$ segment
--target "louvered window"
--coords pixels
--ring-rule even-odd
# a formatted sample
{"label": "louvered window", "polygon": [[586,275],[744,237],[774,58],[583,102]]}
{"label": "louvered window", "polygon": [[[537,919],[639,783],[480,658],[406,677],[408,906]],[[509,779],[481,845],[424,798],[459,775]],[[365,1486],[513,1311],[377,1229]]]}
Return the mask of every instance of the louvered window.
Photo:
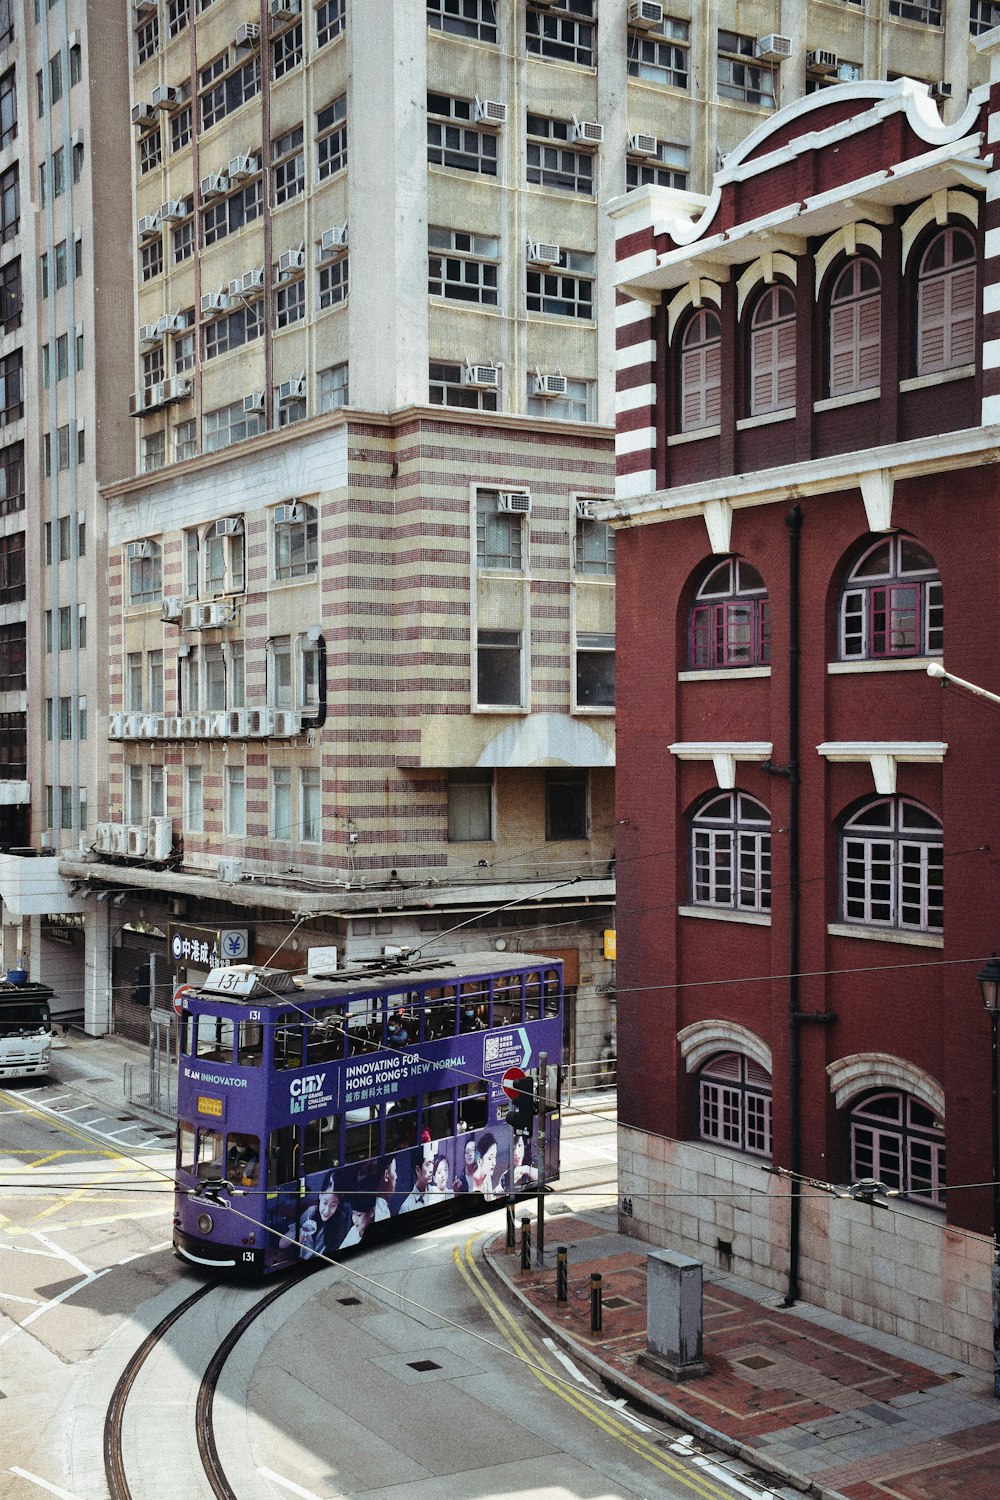
{"label": "louvered window", "polygon": [[773,286],[759,299],[752,315],[750,337],[750,416],[794,408],[796,391],[796,345],[795,300],[791,291],[785,286]]}
{"label": "louvered window", "polygon": [[918,276],[917,307],[917,375],[924,375],[969,364],[975,358],[975,320],[976,286],[975,249],[971,236],[963,230],[948,227],[933,237],[922,256]]}
{"label": "louvered window", "polygon": [[881,315],[880,277],[878,269],[871,260],[859,256],[851,259],[836,278],[830,301],[830,368],[829,393],[831,397],[877,388],[880,380]]}
{"label": "louvered window", "polygon": [[693,316],[686,326],[681,343],[680,386],[680,431],[690,432],[719,423],[721,408],[721,327],[717,313],[703,308]]}
{"label": "louvered window", "polygon": [[756,1062],[738,1053],[718,1054],[699,1073],[699,1134],[702,1139],[709,1140],[757,1155],[771,1156],[771,1076]]}

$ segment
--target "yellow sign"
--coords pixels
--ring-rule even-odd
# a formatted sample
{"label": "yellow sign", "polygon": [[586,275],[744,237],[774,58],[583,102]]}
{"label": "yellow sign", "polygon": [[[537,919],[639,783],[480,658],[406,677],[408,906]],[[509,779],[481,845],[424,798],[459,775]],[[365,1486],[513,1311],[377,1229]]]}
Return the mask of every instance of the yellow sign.
{"label": "yellow sign", "polygon": [[197,1100],[197,1114],[221,1118],[223,1114],[223,1103],[221,1099],[216,1099],[204,1096],[199,1096]]}
{"label": "yellow sign", "polygon": [[616,929],[604,929],[604,957],[609,960],[616,960]]}

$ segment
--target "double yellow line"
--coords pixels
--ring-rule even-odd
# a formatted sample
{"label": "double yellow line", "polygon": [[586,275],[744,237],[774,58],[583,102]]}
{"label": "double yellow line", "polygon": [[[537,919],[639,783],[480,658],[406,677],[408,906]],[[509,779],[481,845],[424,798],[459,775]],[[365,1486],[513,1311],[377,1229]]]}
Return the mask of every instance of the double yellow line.
{"label": "double yellow line", "polygon": [[541,1384],[607,1435],[617,1440],[634,1454],[704,1500],[733,1500],[733,1492],[720,1486],[662,1450],[659,1445],[645,1438],[596,1398],[590,1396],[558,1373],[551,1362],[527,1336],[487,1282],[473,1254],[477,1236],[472,1236],[465,1244],[464,1251],[458,1247],[453,1248],[453,1261],[470,1291],[484,1309],[517,1358],[527,1365]]}

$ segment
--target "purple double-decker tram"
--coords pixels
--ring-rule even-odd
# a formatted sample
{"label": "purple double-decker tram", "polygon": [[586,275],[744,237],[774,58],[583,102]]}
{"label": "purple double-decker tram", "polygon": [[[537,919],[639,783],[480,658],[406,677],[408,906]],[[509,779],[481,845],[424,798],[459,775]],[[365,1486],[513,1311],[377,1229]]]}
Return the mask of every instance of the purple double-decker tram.
{"label": "purple double-decker tram", "polygon": [[[562,962],[537,955],[474,953],[443,959],[396,958],[309,977],[247,966],[214,970],[201,988],[184,995],[180,1027],[174,1249],[181,1258],[199,1268],[256,1275],[372,1242],[391,1229],[416,1231],[538,1189],[538,1125],[528,1102],[544,1054],[548,1105],[545,1182],[558,1174],[563,990]],[[507,1091],[520,1072],[526,1076],[513,1103]]]}

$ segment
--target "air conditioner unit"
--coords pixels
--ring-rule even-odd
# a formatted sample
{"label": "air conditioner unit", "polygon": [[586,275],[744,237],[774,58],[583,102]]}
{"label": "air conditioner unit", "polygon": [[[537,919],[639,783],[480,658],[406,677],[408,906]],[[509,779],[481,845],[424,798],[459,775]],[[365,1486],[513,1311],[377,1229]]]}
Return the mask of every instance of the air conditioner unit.
{"label": "air conditioner unit", "polygon": [[131,114],[131,120],[134,125],[143,125],[152,122],[156,117],[156,113],[151,104],[144,102],[139,102],[132,107]]}
{"label": "air conditioner unit", "polygon": [[147,834],[146,858],[156,861],[163,861],[170,857],[173,846],[173,826],[171,817],[160,816],[149,819]]}
{"label": "air conditioner unit", "polygon": [[952,97],[953,91],[953,86],[951,82],[947,80],[940,80],[932,84],[930,92],[933,97],[938,100],[944,100]]}
{"label": "air conditioner unit", "polygon": [[244,709],[230,710],[226,715],[228,722],[227,732],[229,737],[240,738],[245,738],[249,734],[248,723],[248,711]]}
{"label": "air conditioner unit", "polygon": [[498,126],[506,124],[507,120],[507,106],[505,102],[480,98],[476,96],[474,103],[474,119],[478,122]]}
{"label": "air conditioner unit", "polygon": [[599,123],[591,121],[582,121],[574,117],[573,124],[573,140],[589,144],[601,144],[604,137],[604,127]]}
{"label": "air conditioner unit", "polygon": [[148,387],[146,393],[147,400],[146,404],[148,409],[154,409],[163,405],[165,398],[165,385],[162,381]]}
{"label": "air conditioner unit", "polygon": [[259,169],[259,159],[252,153],[247,152],[231,159],[228,165],[228,175],[230,182],[240,181],[256,174]]}
{"label": "air conditioner unit", "polygon": [[157,328],[160,336],[170,332],[176,332],[183,331],[187,325],[185,313],[179,312],[164,314],[158,321]]}
{"label": "air conditioner unit", "polygon": [[182,737],[181,729],[182,723],[180,716],[167,716],[165,719],[165,738],[172,739],[178,739]]}
{"label": "air conditioner unit", "polygon": [[581,499],[577,498],[575,502],[575,514],[577,519],[584,520],[594,520],[594,501],[590,499]]}
{"label": "air conditioner unit", "polygon": [[160,206],[159,215],[162,222],[174,222],[187,217],[188,207],[186,200],[168,200]]}
{"label": "air conditioner unit", "polygon": [[[146,715],[141,719],[140,728],[140,737],[146,739],[162,738],[162,732],[163,718],[153,715]],[[160,733],[156,732],[159,725]]]}
{"label": "air conditioner unit", "polygon": [[178,107],[181,101],[180,96],[180,90],[175,86],[167,84],[155,86],[151,97],[153,107],[166,110],[172,110]]}
{"label": "air conditioner unit", "polygon": [[195,737],[196,733],[195,727],[197,720],[196,716],[186,715],[179,718],[179,738],[186,739],[191,739]]}
{"label": "air conditioner unit", "polygon": [[498,493],[497,508],[498,512],[505,513],[530,514],[531,510],[531,499],[529,494],[525,492],[508,492],[502,491]]}
{"label": "air conditioner unit", "polygon": [[658,141],[655,136],[644,133],[631,133],[628,138],[628,151],[630,155],[649,158],[658,155]]}
{"label": "air conditioner unit", "polygon": [[153,555],[153,545],[151,541],[149,539],[128,543],[126,550],[126,555],[128,560],[146,559]]}
{"label": "air conditioner unit", "polygon": [[296,501],[279,505],[274,509],[274,525],[293,524],[305,521],[305,506]]}
{"label": "air conditioner unit", "polygon": [[260,38],[260,27],[258,23],[249,22],[239,25],[235,33],[234,42],[236,47],[252,46],[258,43]]}
{"label": "air conditioner unit", "polygon": [[110,739],[119,740],[124,737],[125,714],[121,713],[110,714],[108,735]]}
{"label": "air conditioner unit", "polygon": [[306,393],[306,377],[304,371],[300,376],[294,377],[281,383],[277,389],[277,399],[279,404],[304,397]]}
{"label": "air conditioner unit", "polygon": [[147,348],[160,342],[159,328],[157,323],[151,323],[149,324],[140,324],[138,332],[138,340],[140,349]]}
{"label": "air conditioner unit", "polygon": [[242,880],[244,871],[244,862],[237,859],[220,859],[217,868],[217,874],[220,881],[234,883]]}
{"label": "air conditioner unit", "polygon": [[304,244],[299,246],[291,247],[280,256],[277,265],[277,274],[279,278],[285,277],[294,271],[304,267],[305,261]]}
{"label": "air conditioner unit", "polygon": [[127,827],[123,824],[113,823],[109,825],[109,853],[123,855],[127,852]]}
{"label": "air conditioner unit", "polygon": [[234,296],[239,295],[244,296],[255,290],[262,290],[264,286],[264,271],[262,266],[250,270],[230,282],[230,294]]}
{"label": "air conditioner unit", "polygon": [[664,13],[662,4],[657,3],[653,0],[631,0],[628,11],[628,24],[641,29],[659,29],[663,26]]}
{"label": "air conditioner unit", "polygon": [[270,734],[273,714],[273,710],[267,709],[249,709],[247,713],[247,734],[251,737],[263,737]]}
{"label": "air conditioner unit", "polygon": [[225,173],[221,172],[208,173],[200,182],[201,195],[203,199],[210,199],[224,194],[228,187],[228,181]]}
{"label": "air conditioner unit", "polygon": [[134,0],[134,9],[137,14],[157,10],[157,0]]}
{"label": "air conditioner unit", "polygon": [[337,249],[346,247],[348,243],[348,224],[345,220],[344,225],[332,227],[323,232],[321,239],[321,252],[325,254]]}
{"label": "air conditioner unit", "polygon": [[130,416],[137,416],[143,414],[148,408],[150,404],[148,399],[149,393],[147,389],[142,389],[131,394],[129,398],[129,412]]}
{"label": "air conditioner unit", "polygon": [[158,215],[144,215],[137,220],[137,236],[141,241],[155,236],[162,230]]}
{"label": "air conditioner unit", "polygon": [[845,82],[854,81],[860,81],[862,77],[862,67],[860,64],[848,62],[841,62],[838,67],[837,72],[838,79]]}
{"label": "air conditioner unit", "polygon": [[301,713],[294,710],[274,710],[271,733],[277,737],[290,737],[301,733]]}
{"label": "air conditioner unit", "polygon": [[231,622],[233,618],[233,611],[229,605],[224,603],[209,603],[201,606],[201,628],[210,629],[219,628]]}
{"label": "air conditioner unit", "polygon": [[148,842],[148,830],[145,826],[137,825],[129,825],[127,829],[127,853],[131,856],[145,856]]}
{"label": "air conditioner unit", "polygon": [[192,729],[193,737],[200,739],[208,736],[211,719],[206,715],[197,715],[192,717]]}
{"label": "air conditioner unit", "polygon": [[209,738],[227,738],[229,734],[229,713],[224,711],[210,713],[205,716],[205,735]]}
{"label": "air conditioner unit", "polygon": [[201,612],[202,606],[197,603],[184,605],[181,614],[181,623],[184,630],[201,629]]}
{"label": "air conditioner unit", "polygon": [[243,522],[241,517],[230,516],[218,519],[214,524],[214,536],[222,536],[240,534],[243,530]]}
{"label": "air conditioner unit", "polygon": [[289,19],[301,13],[301,0],[270,0],[269,14],[272,19]]}
{"label": "air conditioner unit", "polygon": [[257,391],[244,396],[243,401],[243,410],[248,413],[263,410],[265,405],[265,393],[262,391]]}
{"label": "air conditioner unit", "polygon": [[186,399],[191,395],[191,389],[192,385],[190,377],[183,375],[170,377],[163,384],[163,403]]}
{"label": "air conditioner unit", "polygon": [[566,396],[568,387],[568,381],[561,373],[545,374],[537,371],[533,381],[533,394],[545,398]]}
{"label": "air conditioner unit", "polygon": [[95,827],[94,844],[96,852],[107,853],[111,851],[111,823],[97,823]]}
{"label": "air conditioner unit", "polygon": [[806,53],[806,66],[807,72],[824,76],[835,74],[839,66],[839,59],[836,53],[826,50],[813,50]]}
{"label": "air conditioner unit", "polygon": [[757,39],[755,45],[755,57],[762,60],[775,61],[781,61],[791,56],[791,38],[785,35],[775,33],[771,33]]}
{"label": "air conditioner unit", "polygon": [[136,739],[141,737],[144,716],[139,712],[133,712],[125,715],[124,732],[124,737],[130,739]]}
{"label": "air conditioner unit", "polygon": [[463,385],[481,389],[498,389],[500,385],[500,372],[497,366],[476,364],[468,360],[461,373],[461,381]]}
{"label": "air conditioner unit", "polygon": [[203,294],[200,303],[200,309],[203,316],[216,312],[226,311],[230,304],[230,300],[228,290],[224,288],[219,289]]}
{"label": "air conditioner unit", "polygon": [[528,242],[527,249],[527,259],[529,264],[536,266],[557,266],[561,257],[560,246],[545,242]]}

